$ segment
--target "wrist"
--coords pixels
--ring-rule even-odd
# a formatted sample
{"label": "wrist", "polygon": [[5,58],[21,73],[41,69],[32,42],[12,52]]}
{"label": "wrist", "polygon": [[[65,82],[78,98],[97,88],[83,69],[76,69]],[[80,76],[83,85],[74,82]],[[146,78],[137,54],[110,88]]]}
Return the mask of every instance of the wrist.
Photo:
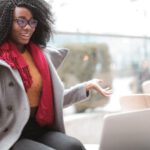
{"label": "wrist", "polygon": [[92,84],[89,82],[87,82],[86,85],[86,91],[88,91],[92,88]]}

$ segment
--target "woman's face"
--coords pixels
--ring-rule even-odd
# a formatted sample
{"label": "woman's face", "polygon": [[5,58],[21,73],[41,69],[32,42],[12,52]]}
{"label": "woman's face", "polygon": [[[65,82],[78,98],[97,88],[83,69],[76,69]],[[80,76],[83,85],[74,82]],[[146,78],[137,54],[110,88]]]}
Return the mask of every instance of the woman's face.
{"label": "woman's face", "polygon": [[30,10],[24,7],[16,7],[13,14],[13,20],[12,27],[11,31],[10,38],[17,46],[23,46],[29,43],[30,39],[36,28],[37,22],[33,17],[33,16]]}

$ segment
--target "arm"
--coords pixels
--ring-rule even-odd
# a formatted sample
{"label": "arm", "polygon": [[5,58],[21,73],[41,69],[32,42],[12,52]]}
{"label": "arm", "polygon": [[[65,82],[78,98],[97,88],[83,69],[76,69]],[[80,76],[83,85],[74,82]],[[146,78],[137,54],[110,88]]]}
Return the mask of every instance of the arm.
{"label": "arm", "polygon": [[100,83],[104,82],[103,81],[99,79],[94,79],[90,80],[86,82],[78,84],[77,85],[70,88],[71,89],[66,89],[64,93],[64,106],[70,105],[79,101],[84,100],[89,97],[89,91],[94,90],[98,92],[100,94],[104,96],[110,96],[112,94],[112,90],[108,88],[105,88],[105,89],[100,86]]}
{"label": "arm", "polygon": [[65,107],[80,101],[83,100],[87,99],[89,95],[89,94],[86,89],[86,82],[82,83],[81,83],[71,87],[72,88],[66,89],[65,88],[64,95],[64,104],[63,102],[64,107]]}

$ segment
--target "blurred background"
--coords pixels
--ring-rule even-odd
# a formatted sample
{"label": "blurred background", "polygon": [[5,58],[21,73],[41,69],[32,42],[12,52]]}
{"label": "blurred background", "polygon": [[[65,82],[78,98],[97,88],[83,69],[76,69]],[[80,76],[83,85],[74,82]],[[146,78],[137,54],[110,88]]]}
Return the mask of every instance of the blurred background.
{"label": "blurred background", "polygon": [[[102,78],[105,82],[101,85],[105,87],[109,86],[113,89],[113,93],[111,97],[105,98],[93,92],[89,100],[74,105],[64,110],[64,113],[66,121],[66,129],[69,134],[77,137],[85,143],[98,143],[100,138],[100,132],[103,116],[108,113],[116,112],[120,110],[119,97],[126,94],[135,93],[142,93],[141,84],[145,81],[150,79],[150,17],[149,0],[47,0],[52,6],[52,10],[54,14],[55,22],[54,28],[55,32],[53,37],[47,45],[55,47],[64,47],[70,49],[70,52],[63,64],[59,70],[59,74],[64,83],[66,88],[76,84],[82,82],[95,78]],[[85,137],[89,135],[93,137],[91,140],[85,138]],[[85,119],[86,126],[84,126],[83,118],[87,118]],[[94,134],[98,129],[98,135]]]}

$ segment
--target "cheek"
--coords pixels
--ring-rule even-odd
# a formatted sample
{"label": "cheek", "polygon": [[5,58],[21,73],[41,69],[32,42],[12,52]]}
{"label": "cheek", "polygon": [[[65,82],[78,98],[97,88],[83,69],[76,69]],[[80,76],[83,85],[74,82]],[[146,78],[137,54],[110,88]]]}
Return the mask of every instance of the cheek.
{"label": "cheek", "polygon": [[16,35],[17,37],[17,35],[19,31],[18,27],[17,27],[14,25],[13,24],[11,31],[11,36],[13,39]]}
{"label": "cheek", "polygon": [[35,32],[36,28],[35,28],[33,29],[32,30],[32,34]]}
{"label": "cheek", "polygon": [[12,27],[12,32],[17,32],[19,29],[17,25],[18,24],[13,24]]}
{"label": "cheek", "polygon": [[31,39],[34,34],[36,30],[37,29],[32,29],[32,31],[30,31]]}

